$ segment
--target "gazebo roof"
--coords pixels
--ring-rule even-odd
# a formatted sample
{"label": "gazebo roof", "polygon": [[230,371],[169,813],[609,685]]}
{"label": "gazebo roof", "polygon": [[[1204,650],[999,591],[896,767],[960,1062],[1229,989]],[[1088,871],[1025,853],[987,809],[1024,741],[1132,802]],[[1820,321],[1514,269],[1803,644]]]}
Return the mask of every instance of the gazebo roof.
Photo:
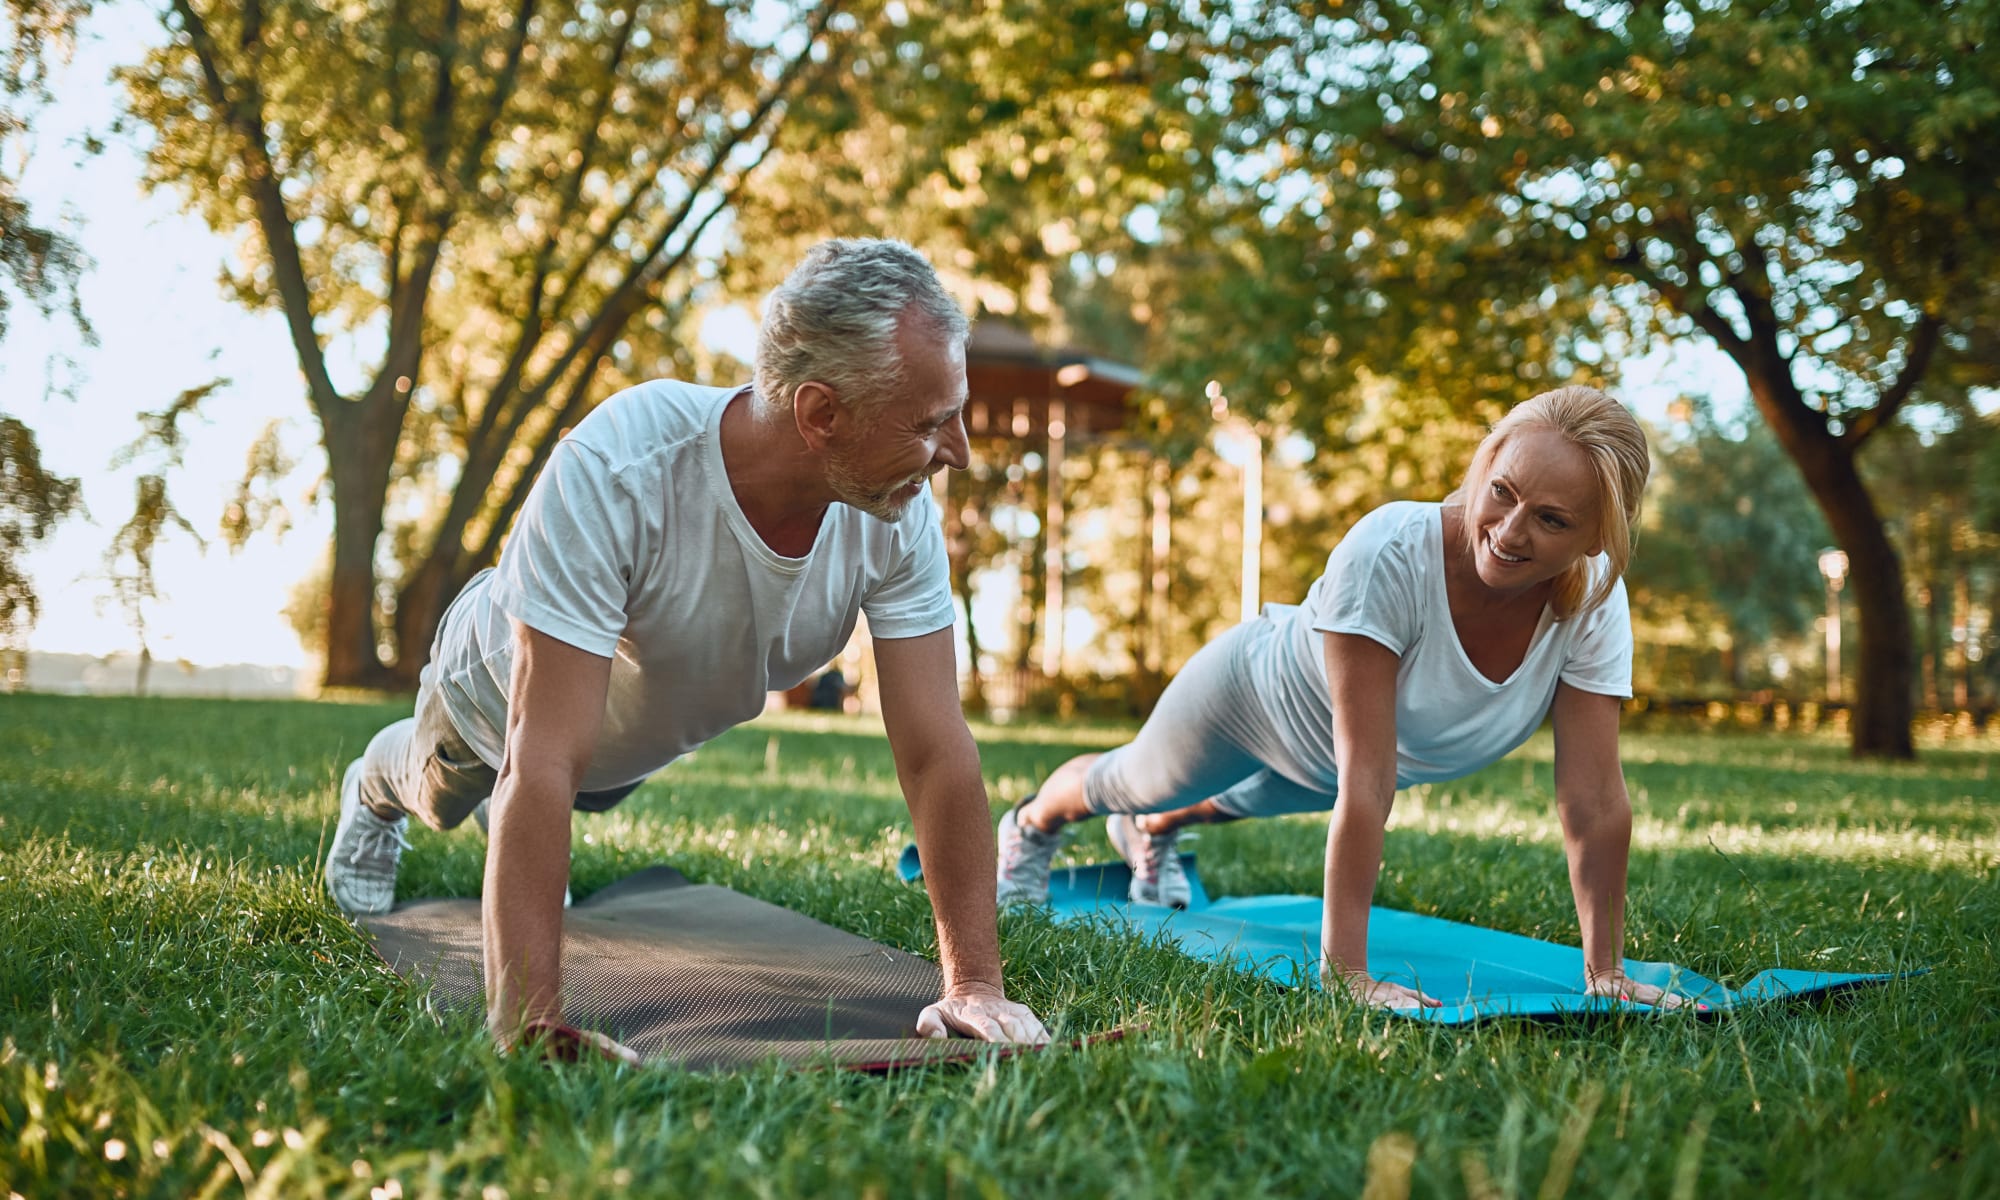
{"label": "gazebo roof", "polygon": [[1043,436],[1047,431],[1050,401],[1062,401],[1063,432],[1070,434],[1113,432],[1127,424],[1127,400],[1145,378],[1138,369],[1079,346],[1045,347],[1018,326],[988,317],[975,322],[967,348],[967,370],[970,393],[966,425],[973,436],[1004,437]]}

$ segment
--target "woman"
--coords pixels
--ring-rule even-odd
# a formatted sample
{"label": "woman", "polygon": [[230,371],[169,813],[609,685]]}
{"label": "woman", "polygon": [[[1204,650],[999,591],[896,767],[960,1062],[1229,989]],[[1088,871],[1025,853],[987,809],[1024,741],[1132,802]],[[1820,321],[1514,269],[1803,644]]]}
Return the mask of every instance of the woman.
{"label": "woman", "polygon": [[1336,548],[1302,606],[1274,606],[1200,650],[1178,675],[1132,743],[1107,753],[1073,758],[1000,822],[1000,903],[1046,901],[1049,867],[1064,825],[1108,815],[1108,834],[1133,869],[1132,900],[1185,906],[1189,892],[1174,846],[1185,825],[1331,808],[1325,872],[1321,978],[1381,1007],[1437,1006],[1440,1000],[1367,972],[1367,923],[1391,804],[1398,787],[1466,775],[1506,755],[1554,714],[1556,800],[1581,927],[1589,993],[1675,1008],[1680,998],[1626,978],[1621,968],[1630,811],[1617,750],[1619,702],[1630,690],[1632,640],[1623,577],[1650,463],[1643,433],[1631,415],[1599,390],[1566,386],[1510,410],[1481,443],[1460,490],[1441,504],[1392,502],[1363,517]]}

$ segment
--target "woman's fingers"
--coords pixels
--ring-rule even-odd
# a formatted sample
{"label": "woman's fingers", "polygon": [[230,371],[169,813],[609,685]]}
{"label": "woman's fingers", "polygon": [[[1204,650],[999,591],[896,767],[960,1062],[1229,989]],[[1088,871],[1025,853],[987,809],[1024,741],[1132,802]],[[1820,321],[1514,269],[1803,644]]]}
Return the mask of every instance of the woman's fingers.
{"label": "woman's fingers", "polygon": [[1695,1002],[1666,988],[1639,982],[1622,975],[1612,976],[1599,976],[1587,985],[1586,994],[1596,997],[1606,998],[1647,1005],[1663,1010],[1674,1010],[1691,1004],[1699,1010],[1706,1011],[1708,1005]]}
{"label": "woman's fingers", "polygon": [[1345,978],[1349,996],[1373,1007],[1394,1009],[1417,1007],[1433,1008],[1442,1006],[1442,1002],[1416,989],[1384,980],[1375,980],[1364,975],[1354,974]]}

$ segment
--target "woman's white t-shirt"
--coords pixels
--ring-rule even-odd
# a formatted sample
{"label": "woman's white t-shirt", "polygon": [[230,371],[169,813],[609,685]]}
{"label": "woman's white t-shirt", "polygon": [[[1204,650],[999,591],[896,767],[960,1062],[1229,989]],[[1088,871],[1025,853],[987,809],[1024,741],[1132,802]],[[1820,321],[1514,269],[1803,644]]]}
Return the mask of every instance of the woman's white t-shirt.
{"label": "woman's white t-shirt", "polygon": [[[1393,501],[1358,521],[1329,556],[1326,569],[1297,608],[1272,606],[1276,627],[1250,650],[1250,675],[1276,733],[1309,783],[1337,791],[1323,633],[1358,634],[1380,643],[1400,657],[1396,685],[1397,786],[1455,778],[1494,762],[1525,741],[1547,716],[1559,681],[1587,692],[1629,697],[1633,646],[1626,590],[1621,579],[1603,604],[1581,616],[1557,622],[1545,607],[1522,664],[1503,682],[1486,678],[1468,660],[1452,623],[1445,586],[1442,505]],[[1609,569],[1600,557],[1592,569]]]}
{"label": "woman's white t-shirt", "polygon": [[534,484],[494,571],[473,581],[447,612],[427,678],[442,689],[453,724],[488,765],[501,763],[513,645],[510,618],[584,651],[613,658],[604,724],[581,789],[602,790],[641,780],[679,756],[762,711],[769,691],[796,686],[842,651],[864,611],[874,638],[918,637],[952,625],[954,612],[939,514],[927,489],[891,524],[839,503],[828,506],[812,549],[800,559],[778,555],[757,535],[735,499],[724,466],[718,431],[726,404],[741,391],[655,380],[614,395],[563,438]]}

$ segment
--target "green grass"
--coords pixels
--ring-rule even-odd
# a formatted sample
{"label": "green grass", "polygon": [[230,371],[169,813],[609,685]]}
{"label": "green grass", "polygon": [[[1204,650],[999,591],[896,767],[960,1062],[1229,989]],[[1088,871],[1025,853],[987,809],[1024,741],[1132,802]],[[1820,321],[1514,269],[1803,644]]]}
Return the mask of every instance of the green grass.
{"label": "green grass", "polygon": [[[2000,896],[1995,887],[2000,751],[1933,745],[1917,765],[1853,764],[1833,741],[1796,736],[1631,734],[1626,741],[1636,816],[1629,950],[1733,981],[1773,965],[1933,973],[1816,1005],[1772,1006],[1714,1022],[1642,1018],[1585,1027],[1500,1023],[1459,1031],[1420,1026],[1263,983],[1151,946],[1014,913],[1002,922],[1011,988],[1066,1034],[1143,1023],[1125,1042],[971,1067],[930,1067],[881,1078],[763,1068],[724,1076],[505,1060],[382,968],[321,892],[316,864],[336,809],[334,779],[394,707],[0,696],[0,1195],[612,1195],[630,1190],[705,1195],[1163,1195],[1356,1194],[1367,1175],[1422,1196],[2000,1195]],[[927,900],[890,871],[908,828],[884,743],[865,722],[783,717],[739,730],[664,773],[617,811],[578,818],[574,876],[580,895],[656,860],[917,953],[935,954]],[[1404,795],[1389,833],[1382,902],[1572,943],[1574,919],[1550,805],[1549,745],[1544,738],[1477,777]],[[1288,819],[1206,830],[1197,847],[1216,893],[1316,890],[1322,833],[1314,819]],[[1117,741],[1118,731],[1020,727],[979,730],[995,803],[1015,799],[1076,748]],[[416,831],[401,894],[476,893],[483,840]],[[1093,830],[1078,857],[1105,853]]]}

